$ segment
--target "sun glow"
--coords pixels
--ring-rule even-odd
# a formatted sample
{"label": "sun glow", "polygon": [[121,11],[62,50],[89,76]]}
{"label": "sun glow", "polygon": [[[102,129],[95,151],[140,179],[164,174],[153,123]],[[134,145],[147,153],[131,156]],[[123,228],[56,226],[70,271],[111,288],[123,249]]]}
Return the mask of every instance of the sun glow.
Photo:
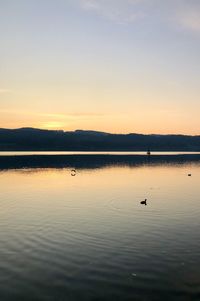
{"label": "sun glow", "polygon": [[41,128],[48,129],[63,129],[64,126],[65,128],[65,124],[61,122],[57,121],[49,121],[51,122],[47,122],[40,125]]}

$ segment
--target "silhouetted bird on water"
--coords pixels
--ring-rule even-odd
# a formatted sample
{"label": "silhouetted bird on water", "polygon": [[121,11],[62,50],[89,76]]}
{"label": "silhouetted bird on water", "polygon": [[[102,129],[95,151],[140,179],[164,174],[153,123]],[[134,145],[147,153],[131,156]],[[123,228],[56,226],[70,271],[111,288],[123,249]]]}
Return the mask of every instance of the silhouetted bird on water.
{"label": "silhouetted bird on water", "polygon": [[71,171],[71,176],[75,176],[76,175],[76,171],[77,170],[73,169]]}
{"label": "silhouetted bird on water", "polygon": [[147,153],[147,155],[150,156],[151,154],[150,150],[148,148]]}
{"label": "silhouetted bird on water", "polygon": [[147,199],[145,199],[145,200],[140,202],[140,204],[145,205],[146,207],[147,203]]}

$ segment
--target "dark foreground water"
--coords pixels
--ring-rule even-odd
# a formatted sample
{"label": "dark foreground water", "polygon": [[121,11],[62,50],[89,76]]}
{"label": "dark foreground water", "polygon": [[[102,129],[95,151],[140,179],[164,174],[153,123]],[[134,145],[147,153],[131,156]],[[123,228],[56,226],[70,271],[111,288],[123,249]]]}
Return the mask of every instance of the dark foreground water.
{"label": "dark foreground water", "polygon": [[[61,167],[56,160],[50,168],[51,158],[38,160],[29,158],[12,161],[3,159],[0,165],[0,300],[140,300],[154,301],[159,300],[200,300],[200,159],[176,157],[152,160],[132,158],[119,160],[92,158],[84,158],[77,160],[63,157]],[[147,206],[139,204],[147,197]],[[77,168],[75,176],[70,175],[73,168]],[[15,169],[11,168],[14,163]]]}

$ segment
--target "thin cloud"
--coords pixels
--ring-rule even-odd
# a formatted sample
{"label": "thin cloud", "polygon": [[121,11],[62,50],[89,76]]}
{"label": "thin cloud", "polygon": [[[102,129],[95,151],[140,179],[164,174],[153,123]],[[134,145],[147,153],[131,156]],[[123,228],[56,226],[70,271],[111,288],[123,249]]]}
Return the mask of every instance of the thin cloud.
{"label": "thin cloud", "polygon": [[85,10],[90,11],[92,11],[101,16],[116,22],[119,23],[131,23],[137,20],[145,17],[145,12],[141,11],[138,5],[143,2],[146,2],[146,0],[80,0],[81,7]]}
{"label": "thin cloud", "polygon": [[177,19],[179,26],[181,26],[182,29],[186,29],[186,30],[195,32],[200,33],[200,9],[198,10],[194,9],[190,9],[188,10],[182,11],[177,14]]}
{"label": "thin cloud", "polygon": [[10,90],[6,89],[0,88],[0,94],[10,93]]}
{"label": "thin cloud", "polygon": [[153,23],[163,24],[163,25],[168,23],[174,30],[178,29],[186,30],[192,32],[200,32],[200,0],[169,0],[165,1],[157,0],[77,0],[80,6],[83,10],[92,12],[100,16],[115,22],[123,24],[126,23],[132,23],[140,20],[149,19],[153,20]]}
{"label": "thin cloud", "polygon": [[59,114],[43,113],[37,114],[38,116],[50,118],[64,119],[69,118],[85,118],[90,117],[95,118],[104,116],[104,114],[92,112],[80,112],[76,113],[77,112],[73,113],[61,114],[57,113]]}

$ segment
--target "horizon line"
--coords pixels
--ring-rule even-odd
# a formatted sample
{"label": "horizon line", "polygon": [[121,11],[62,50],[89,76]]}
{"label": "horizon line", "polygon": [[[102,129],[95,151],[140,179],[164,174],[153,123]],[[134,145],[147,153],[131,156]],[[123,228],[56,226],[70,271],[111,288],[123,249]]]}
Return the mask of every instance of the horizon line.
{"label": "horizon line", "polygon": [[99,130],[81,129],[70,130],[56,129],[38,128],[37,127],[25,126],[26,127],[12,128],[8,128],[0,127],[0,130],[21,130],[28,129],[46,131],[51,131],[68,133],[83,132],[92,132],[114,135],[134,135],[155,136],[187,136],[196,137],[200,136],[200,134],[190,134],[172,133],[163,134],[153,133],[148,133],[132,132],[122,133],[114,132],[116,133],[104,131]]}

